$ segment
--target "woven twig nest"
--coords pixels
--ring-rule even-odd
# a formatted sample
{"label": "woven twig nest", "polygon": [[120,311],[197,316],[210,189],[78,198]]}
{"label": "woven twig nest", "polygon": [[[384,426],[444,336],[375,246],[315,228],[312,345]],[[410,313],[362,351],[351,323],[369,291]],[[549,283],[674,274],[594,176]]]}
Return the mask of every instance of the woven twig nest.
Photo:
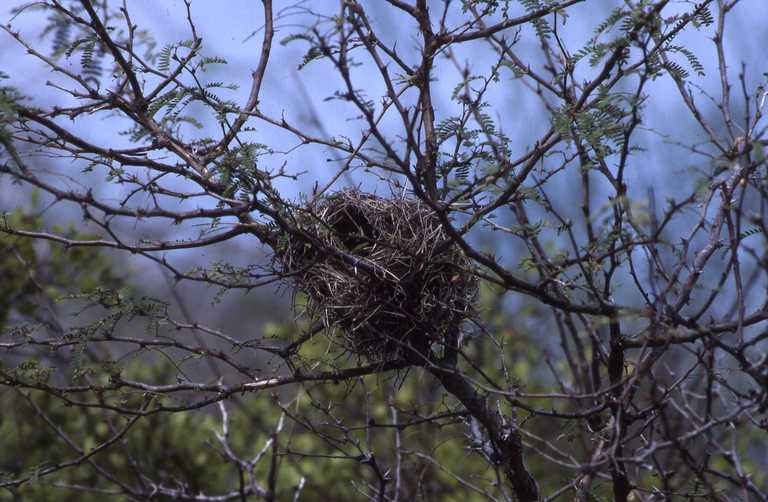
{"label": "woven twig nest", "polygon": [[281,236],[276,258],[281,272],[290,274],[296,290],[306,294],[307,313],[313,318],[321,320],[348,351],[372,361],[389,361],[398,359],[425,360],[435,349],[435,343],[443,345],[462,328],[462,323],[473,315],[478,285],[468,259],[457,245],[450,241],[440,221],[431,209],[419,201],[405,196],[386,198],[354,190],[345,190],[326,196],[298,213],[295,222],[299,233]]}

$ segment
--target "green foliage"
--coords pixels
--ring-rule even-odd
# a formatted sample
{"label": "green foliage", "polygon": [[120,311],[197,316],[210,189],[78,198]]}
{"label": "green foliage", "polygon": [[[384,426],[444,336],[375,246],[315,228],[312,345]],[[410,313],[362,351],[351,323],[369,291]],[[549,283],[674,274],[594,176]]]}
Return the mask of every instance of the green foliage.
{"label": "green foliage", "polygon": [[[9,75],[0,70],[0,139],[8,139],[9,137],[7,126],[17,118],[16,110],[19,102],[22,98],[21,94],[13,87],[2,85],[2,81],[8,79]],[[2,153],[2,145],[0,145],[0,153]]]}
{"label": "green foliage", "polygon": [[675,45],[671,45],[666,48],[671,53],[679,53],[683,55],[687,61],[690,66],[698,76],[705,76],[705,71],[703,66],[698,57],[689,49],[683,46]]}
{"label": "green foliage", "polygon": [[[439,168],[446,187],[446,197],[459,192],[486,176],[494,176],[507,167],[498,164],[498,156],[508,156],[511,152],[509,136],[497,128],[495,121],[487,111],[489,107],[488,103],[480,102],[467,105],[465,114],[461,116],[450,116],[440,121],[436,126],[437,145],[442,147],[439,153],[441,164]],[[455,89],[452,96],[455,101],[464,102],[467,98],[460,96],[461,89],[480,77],[469,77]]]}
{"label": "green foliage", "polygon": [[227,151],[225,155],[217,162],[217,171],[220,183],[227,187],[226,196],[235,198],[247,202],[256,192],[261,184],[263,177],[258,170],[259,159],[263,156],[273,153],[272,149],[265,144],[246,142]]}
{"label": "green foliage", "polygon": [[[187,40],[165,45],[158,53],[153,53],[150,59],[155,65],[155,71],[168,76],[163,87],[164,92],[158,93],[147,105],[147,114],[158,122],[161,128],[178,137],[184,132],[204,129],[197,110],[192,108],[194,104],[201,105],[205,111],[211,112],[222,126],[226,124],[228,114],[238,112],[238,105],[232,100],[222,98],[216,91],[233,91],[238,89],[238,84],[219,81],[204,82],[202,75],[212,67],[228,64],[224,58],[217,56],[204,56],[200,53],[201,41],[197,40]],[[151,135],[149,130],[138,123],[120,134],[129,136],[132,142],[137,143],[147,140]],[[192,75],[194,85],[183,85],[176,76],[186,71]],[[205,137],[194,140],[200,144],[211,140]]]}
{"label": "green foliage", "polygon": [[[88,462],[62,470],[45,477],[38,476],[57,464],[80,456],[113,436],[128,423],[128,419],[119,415],[71,407],[47,394],[39,392],[22,393],[10,391],[0,396],[0,402],[14,411],[0,415],[0,435],[7,439],[0,455],[0,466],[5,478],[31,477],[30,481],[18,488],[5,489],[0,494],[0,500],[13,500],[20,497],[26,500],[104,500],[104,493],[69,493],[53,486],[54,482],[109,489],[115,486],[105,486]],[[136,481],[130,465],[139,465],[157,474],[157,481],[181,475],[191,483],[228,489],[228,484],[236,482],[231,468],[220,461],[220,456],[216,449],[211,447],[211,440],[216,427],[215,418],[207,412],[170,415],[153,415],[139,421],[126,434],[127,441],[122,448],[113,448],[95,455],[93,459],[123,482],[132,484]],[[143,368],[138,363],[131,376],[141,378],[156,376],[157,368]],[[62,433],[67,435],[79,452],[65,442]],[[110,500],[128,500],[127,497],[110,497]]]}
{"label": "green foliage", "polygon": [[[96,475],[88,462],[41,477],[34,476],[46,468],[79,456],[50,426],[40,426],[40,417],[31,422],[28,417],[39,415],[30,400],[85,452],[109,438],[126,425],[126,419],[109,413],[96,412],[69,407],[43,393],[31,392],[28,399],[19,393],[7,392],[0,399],[13,412],[0,415],[0,435],[8,439],[0,455],[0,469],[6,478],[31,475],[31,481],[19,487],[0,492],[0,500],[13,500],[18,497],[28,500],[71,500],[53,483],[87,486],[93,489],[110,490],[115,488]],[[216,435],[222,432],[221,416],[213,406],[205,410],[164,415],[151,415],[138,421],[127,433],[123,447],[109,449],[92,457],[101,467],[129,485],[136,482],[131,466],[139,466],[152,477],[150,481],[169,488],[178,487],[178,481],[182,479],[188,492],[229,493],[238,486],[238,471],[226,458]],[[311,431],[288,424],[289,432],[281,448],[281,459],[276,484],[278,500],[291,500],[297,486],[302,478],[306,479],[301,499],[306,501],[349,500],[356,482],[374,479],[371,471],[353,450],[346,459],[344,453],[326,443]],[[246,458],[255,458],[271,438],[271,434],[281,419],[282,410],[267,399],[243,398],[234,406],[230,405],[230,443],[236,453]],[[434,496],[442,494],[445,500],[459,500],[460,493],[465,500],[481,500],[464,491],[456,481],[425,460],[409,455],[404,459],[405,484],[415,486],[420,480]],[[478,481],[483,477],[483,464],[467,458],[461,450],[443,445],[436,454],[438,459],[455,470],[467,468]],[[371,445],[382,463],[387,465],[391,460],[385,451],[391,447],[394,429],[379,428]],[[309,395],[302,393],[292,399],[288,412],[306,414],[315,419],[329,418],[327,414],[313,408]],[[434,434],[412,428],[402,432],[403,440],[414,446],[435,440]],[[259,480],[265,480],[269,472],[270,450],[254,467],[253,474]],[[390,419],[387,406],[372,409],[371,421],[384,424]],[[86,502],[104,500],[102,493],[77,493],[76,499]],[[348,433],[359,441],[366,440],[363,430]],[[332,435],[339,433],[329,423],[324,432]],[[356,393],[347,397],[363,397],[361,385]],[[129,500],[123,496],[115,496],[112,500]],[[144,373],[131,376],[143,378],[150,376]],[[363,416],[354,417],[362,425]],[[20,457],[18,451],[29,452]]]}
{"label": "green foliage", "polygon": [[509,5],[512,0],[462,0],[462,11],[466,12],[472,9],[480,9],[489,14],[497,13],[501,8],[501,13],[504,18],[508,18]]}
{"label": "green foliage", "polygon": [[[630,9],[623,7],[615,8],[608,17],[595,28],[593,36],[584,47],[579,50],[570,58],[569,65],[574,66],[585,57],[591,66],[595,67],[616,51],[620,51],[619,63],[624,64],[630,56],[629,47],[649,37],[660,44],[654,51],[646,55],[647,61],[645,66],[654,78],[665,72],[684,81],[690,77],[690,73],[680,64],[668,59],[671,55],[681,54],[697,76],[704,76],[704,68],[699,59],[691,50],[683,46],[672,43],[685,26],[690,25],[699,30],[712,24],[713,19],[706,3],[696,4],[691,12],[666,18],[650,14],[651,3],[643,0]],[[613,38],[607,41],[603,38],[615,34]],[[662,62],[662,54],[666,57],[666,61]]]}
{"label": "green foliage", "polygon": [[[545,40],[549,39],[553,31],[551,27],[544,17],[538,17],[531,21],[537,35],[540,39]],[[519,0],[527,12],[532,13],[545,9],[550,4],[556,3],[551,0]]]}
{"label": "green foliage", "polygon": [[[21,314],[30,315],[37,309],[37,303],[34,296],[37,289],[29,266],[35,266],[37,254],[33,246],[33,241],[26,239],[19,239],[0,232],[0,327],[4,325],[12,308],[17,309]],[[27,217],[18,209],[12,215],[3,215],[2,226],[19,226],[29,228],[33,228],[40,223],[33,218]]]}
{"label": "green foliage", "polygon": [[[401,499],[469,501],[509,497],[485,431],[466,411],[473,406],[440,388],[434,367],[387,371],[347,352],[335,335],[298,322],[271,323],[260,332],[243,322],[244,301],[227,322],[237,325],[235,335],[200,325],[185,306],[151,298],[124,281],[120,263],[94,248],[51,243],[53,236],[80,241],[97,239],[73,225],[54,227],[50,235],[34,201],[31,210],[3,214],[0,225],[0,350],[10,349],[0,363],[0,433],[0,481],[22,478],[25,482],[0,492],[0,500],[67,500],[67,487],[78,487],[77,500],[129,500],[121,485],[236,496],[242,479],[253,475],[263,486],[275,471],[275,500],[292,500],[305,481],[300,500],[348,500],[402,466]],[[513,419],[522,428],[528,466],[546,493],[593,473],[590,501],[613,497],[608,474],[619,446],[639,452],[628,468],[640,470],[656,445],[664,456],[664,432],[689,417],[669,405],[677,388],[695,403],[699,391],[679,379],[659,402],[652,393],[665,379],[652,365],[653,388],[634,370],[635,342],[662,330],[671,339],[684,329],[662,297],[686,287],[684,275],[712,273],[684,260],[707,255],[669,241],[640,235],[658,216],[628,199],[630,136],[642,122],[648,82],[665,75],[682,84],[706,73],[701,59],[677,38],[684,27],[703,29],[715,23],[707,4],[680,3],[671,17],[662,17],[656,1],[638,0],[612,10],[581,49],[572,54],[554,30],[567,15],[561,11],[531,20],[543,59],[517,59],[516,36],[502,29],[491,41],[500,59],[477,75],[461,67],[448,113],[436,109],[436,164],[424,154],[409,180],[417,193],[423,166],[437,169],[439,199],[459,201],[440,215],[453,220],[477,255],[497,259],[475,247],[483,223],[511,238],[497,247],[507,254],[481,272],[505,287],[481,283],[478,328],[463,347],[457,370],[481,397],[487,395],[507,428]],[[99,85],[104,73],[124,84],[129,80],[89,24],[78,2],[62,0],[76,16],[64,16],[62,6],[35,2],[22,9],[42,9],[50,15],[46,31],[55,58],[80,59],[79,83],[94,84],[104,96],[86,92],[81,107],[40,111],[45,118],[96,114],[105,109],[134,122],[124,133],[133,145],[93,149],[85,142],[34,133],[45,121],[18,124],[19,93],[0,85],[0,137],[28,143],[34,153],[75,158],[83,173],[105,170],[107,183],[133,183],[178,226],[192,219],[171,210],[171,202],[228,209],[198,225],[202,237],[212,230],[257,228],[260,218],[298,222],[296,205],[276,195],[271,182],[298,177],[264,160],[277,153],[268,145],[244,137],[255,131],[240,122],[256,118],[296,135],[302,145],[337,147],[351,174],[362,164],[384,182],[402,177],[415,150],[431,151],[428,110],[417,94],[424,81],[415,53],[366,35],[358,5],[348,1],[341,10],[282,40],[308,44],[298,69],[324,59],[353,83],[325,99],[355,104],[368,124],[360,136],[318,139],[287,120],[251,116],[225,96],[238,88],[218,69],[228,61],[218,55],[206,55],[193,25],[191,39],[158,46],[151,33],[123,26],[127,16],[95,6],[115,44],[145,55],[128,58],[135,72],[127,86]],[[487,89],[497,84],[504,65],[538,98],[553,127],[533,145],[517,144],[505,134]],[[460,7],[471,14],[458,30],[435,32],[431,79],[446,81],[442,59],[461,65],[451,34],[471,33],[509,18],[510,0],[462,0]],[[236,265],[230,255],[183,273],[219,289],[214,304],[229,290],[246,290],[266,276],[263,265]],[[346,70],[360,66],[366,47],[392,69],[393,88],[373,99]],[[137,196],[113,212],[89,193],[80,202],[110,234],[120,220],[133,219]],[[740,452],[759,442],[758,427],[737,436],[740,418],[701,431],[713,445],[732,437]],[[665,289],[658,302],[638,308],[620,282],[642,284],[644,271],[628,260],[648,249],[651,287],[635,291],[647,298]],[[297,229],[269,222],[263,241],[280,255]],[[363,250],[397,248],[362,234],[363,239],[336,247],[340,260]],[[582,181],[583,202],[565,186],[563,201],[550,202],[550,178]],[[749,368],[750,345],[732,349],[728,371]],[[707,451],[708,469],[733,473],[733,458]],[[626,417],[629,435],[612,442],[608,414]],[[763,142],[748,138],[760,127],[758,116],[744,139],[758,163],[764,161]],[[554,6],[557,0],[518,0],[529,15]],[[741,466],[753,483],[767,482],[749,454]],[[653,492],[660,480],[645,472],[631,476],[638,487]],[[687,485],[692,466],[666,473],[676,486]],[[698,179],[700,195],[727,189],[704,176]],[[676,234],[681,211],[669,209],[662,220]],[[684,328],[717,326],[703,311]],[[713,159],[713,173],[724,178],[732,159]],[[740,225],[739,241],[761,234],[761,226]],[[388,137],[399,112],[408,131]],[[754,187],[755,172],[746,170],[739,186]],[[298,312],[308,308],[307,294],[294,295]],[[401,316],[403,322],[436,322],[428,316]],[[697,228],[714,233],[705,210]],[[85,457],[123,432],[125,436],[91,457]],[[667,442],[699,441],[695,431]],[[620,316],[625,335],[607,329]],[[668,346],[663,367],[677,368]],[[40,168],[41,182],[62,182]],[[388,309],[389,296],[368,311]],[[137,80],[147,99],[138,99],[133,90]],[[371,120],[375,107],[392,115]],[[405,163],[393,163],[393,152],[404,152]],[[534,142],[526,130],[513,140]],[[581,202],[584,221],[573,224]],[[133,172],[153,172],[152,182]],[[690,496],[707,494],[694,484]],[[160,251],[152,256],[171,267]],[[403,260],[422,260],[416,251]],[[228,423],[216,404],[226,406]],[[37,241],[17,234],[37,233]],[[396,93],[405,105],[391,103]]]}
{"label": "green foliage", "polygon": [[80,62],[83,73],[86,77],[90,77],[94,78],[98,81],[102,73],[101,62],[106,53],[106,51],[95,34],[90,34],[75,40],[66,46],[59,49],[54,55],[58,52],[63,53],[68,60],[75,52],[80,52]]}
{"label": "green foliage", "polygon": [[[488,469],[482,441],[477,437],[466,443],[471,426],[460,405],[435,388],[433,378],[418,368],[405,373],[375,374],[340,382],[306,382],[270,396],[265,392],[237,394],[225,402],[229,417],[229,445],[239,457],[252,459],[264,454],[250,471],[262,485],[270,473],[271,440],[277,436],[278,468],[275,486],[278,500],[290,500],[303,477],[305,483],[301,501],[350,500],[360,482],[377,482],[367,459],[374,457],[382,470],[394,469],[396,436],[405,448],[401,453],[402,490],[405,497],[433,500],[486,500],[450,474],[457,473],[485,490],[496,491],[498,474]],[[79,393],[58,398],[47,392],[8,389],[0,395],[0,405],[13,412],[0,415],[0,436],[10,438],[0,453],[0,468],[6,479],[30,476],[29,482],[0,493],[0,499],[44,500],[66,496],[56,485],[78,485],[109,491],[117,489],[84,461],[49,474],[47,470],[91,451],[127,426],[132,417],[106,409],[68,406],[65,400],[87,398]],[[236,491],[239,477],[237,467],[229,461],[217,436],[222,434],[222,417],[216,406],[180,412],[151,412],[129,428],[121,442],[96,454],[92,460],[122,483],[135,485],[132,465],[159,486],[220,494]],[[485,365],[488,379],[512,379],[512,387],[533,392],[545,389],[546,378],[529,335],[510,327],[510,318],[495,306],[504,293],[484,283],[479,297],[497,346],[484,337],[465,347],[467,357],[476,362],[497,360],[500,349],[504,354],[505,366]],[[91,322],[69,329],[61,341],[74,341],[81,336],[107,336],[122,324],[144,324],[147,339],[170,339],[167,306],[162,302],[106,290],[98,290],[70,296],[68,301],[81,303],[79,318],[90,313]],[[195,359],[174,357],[171,352],[146,347],[119,361],[89,362],[87,351],[79,374],[71,380],[104,387],[118,381],[165,382],[184,380]],[[135,408],[152,399],[150,407],[188,405],[202,396],[146,393],[143,389],[98,391],[99,406]],[[330,344],[321,334],[305,344],[295,362],[298,373],[336,370],[341,349]],[[0,370],[3,378],[39,385],[71,379],[65,366],[31,360]],[[293,323],[265,327],[272,343],[299,336]],[[543,484],[562,475],[535,458],[528,463]],[[561,434],[549,421],[537,420],[530,429],[541,436]],[[98,491],[79,495],[77,500],[104,500]],[[443,414],[447,416],[432,424],[421,418]],[[400,428],[390,427],[395,409]],[[282,433],[272,436],[282,421]]]}
{"label": "green foliage", "polygon": [[325,55],[323,49],[319,46],[311,35],[307,33],[302,33],[300,34],[292,34],[282,39],[280,43],[284,46],[297,41],[303,41],[309,44],[307,51],[302,58],[302,62],[298,65],[297,69],[301,70],[313,61],[320,59]]}
{"label": "green foliage", "polygon": [[575,112],[568,106],[555,111],[553,115],[553,125],[564,138],[569,139],[578,138],[584,142],[584,146],[590,149],[596,159],[602,159],[617,152],[624,144],[628,118],[632,109],[641,106],[642,102],[636,102],[634,96],[615,93],[602,92],[591,108],[579,110]]}
{"label": "green foliage", "polygon": [[158,55],[157,60],[157,69],[164,73],[170,71],[171,57],[173,51],[176,46],[175,44],[168,44],[162,49]]}
{"label": "green foliage", "polygon": [[[25,231],[42,231],[44,227],[43,219],[39,216],[18,208],[13,213],[0,215],[0,330],[12,312],[24,318],[35,317],[44,299],[54,300],[73,291],[102,287],[116,287],[122,284],[120,271],[114,269],[112,262],[104,252],[95,248],[85,247],[66,248],[58,244],[45,245],[44,242],[3,232],[3,228]],[[89,240],[97,237],[78,231],[73,224],[65,228],[54,226],[53,231],[74,240]],[[33,209],[36,204],[33,196]]]}

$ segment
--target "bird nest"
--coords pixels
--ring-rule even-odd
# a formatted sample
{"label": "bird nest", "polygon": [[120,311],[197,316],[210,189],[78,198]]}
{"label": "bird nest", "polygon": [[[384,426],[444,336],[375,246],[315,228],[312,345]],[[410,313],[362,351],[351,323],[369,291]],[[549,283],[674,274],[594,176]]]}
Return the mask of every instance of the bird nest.
{"label": "bird nest", "polygon": [[281,272],[291,276],[295,289],[306,294],[306,311],[313,319],[321,320],[345,350],[373,361],[411,360],[425,362],[437,350],[454,343],[464,321],[472,316],[478,287],[468,259],[459,247],[450,240],[437,215],[422,202],[405,196],[386,198],[354,190],[345,190],[326,196],[300,211],[296,217],[297,232],[281,236],[276,259]]}

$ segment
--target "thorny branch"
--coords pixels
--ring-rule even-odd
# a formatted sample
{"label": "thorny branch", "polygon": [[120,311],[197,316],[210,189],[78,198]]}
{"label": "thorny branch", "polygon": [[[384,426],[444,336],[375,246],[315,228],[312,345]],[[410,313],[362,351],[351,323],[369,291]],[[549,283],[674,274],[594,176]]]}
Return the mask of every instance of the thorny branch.
{"label": "thorny branch", "polygon": [[[20,491],[40,480],[53,486],[144,500],[156,497],[189,500],[298,500],[321,482],[309,465],[326,461],[337,467],[346,493],[372,500],[436,499],[454,490],[491,500],[577,500],[768,499],[768,480],[760,472],[768,409],[766,191],[766,82],[756,83],[746,61],[735,82],[727,51],[733,13],[756,2],[716,0],[678,4],[664,0],[617,0],[579,47],[573,24],[592,22],[583,0],[466,1],[388,0],[381,3],[341,0],[331,9],[305,1],[278,10],[271,0],[259,1],[259,49],[247,53],[249,89],[240,101],[221,97],[238,86],[216,81],[207,70],[225,59],[208,55],[193,3],[183,1],[189,40],[160,46],[138,23],[127,2],[49,0],[25,6],[15,16],[46,12],[51,47],[5,24],[3,36],[53,73],[46,85],[65,104],[47,104],[37,83],[25,88],[0,87],[0,179],[39,192],[48,208],[33,217],[2,213],[0,231],[0,260],[0,300],[9,306],[0,311],[0,381],[64,450],[32,472],[11,466],[0,487]],[[199,322],[188,307],[181,322],[168,304],[99,287],[80,292],[70,284],[45,287],[55,268],[37,262],[58,251],[108,250],[156,264],[180,285],[201,284],[245,292],[278,284],[296,284],[312,270],[328,272],[315,294],[332,295],[349,269],[360,285],[358,301],[311,311],[311,291],[297,287],[296,307],[307,311],[272,338],[245,327],[231,331]],[[220,410],[210,446],[231,470],[224,489],[209,491],[190,473],[145,469],[131,441],[150,422],[211,407]],[[342,189],[342,181],[392,202],[407,197],[437,229],[424,240],[393,218],[387,225],[428,251],[409,252],[348,207],[329,225],[327,199]],[[434,319],[411,319],[396,308],[439,290],[422,273],[433,267],[451,284],[480,281],[480,314],[473,329],[436,329],[457,312]],[[309,83],[330,93],[323,105],[313,102],[311,117],[296,113],[280,75],[286,68],[284,44],[307,44],[299,69],[320,67],[327,81]],[[675,173],[687,183],[658,210],[655,182],[643,187],[635,171],[656,159],[673,159],[681,146],[694,171]],[[673,136],[653,122],[654,92],[668,79],[697,134]],[[257,265],[237,266],[234,259],[189,269],[180,256],[193,250],[212,252],[243,241],[267,258]],[[56,408],[61,403],[109,426],[88,448]],[[385,342],[357,353],[344,343],[394,312],[405,329],[377,331]],[[377,301],[367,316],[345,318],[384,277],[401,298]],[[683,33],[710,37],[715,77],[707,76],[700,55],[680,41]],[[52,208],[74,208],[82,218],[82,232],[47,224]],[[387,252],[415,270],[402,278],[373,258]],[[419,34],[405,43],[385,31],[386,15]],[[60,296],[74,302],[87,323],[64,322]],[[155,373],[137,371],[130,364],[157,358],[169,369]],[[94,487],[64,475],[82,465],[94,474]],[[234,415],[256,424],[245,448]],[[392,358],[374,356],[372,349],[400,343]],[[651,157],[641,147],[656,134],[664,139]],[[513,108],[493,93],[524,95]],[[110,454],[132,469],[132,478],[120,475]],[[299,267],[273,266],[288,256],[302,257]],[[459,462],[440,450],[442,441],[459,449]],[[289,187],[299,182],[312,189],[297,199]],[[93,124],[112,129],[111,136],[86,133]],[[338,110],[348,114],[355,129],[338,125]],[[31,308],[29,298],[50,305],[44,313]],[[424,334],[420,344],[407,343],[411,330]],[[210,373],[189,369],[202,357]],[[523,103],[544,118],[529,120]],[[463,260],[440,260],[447,249]]]}

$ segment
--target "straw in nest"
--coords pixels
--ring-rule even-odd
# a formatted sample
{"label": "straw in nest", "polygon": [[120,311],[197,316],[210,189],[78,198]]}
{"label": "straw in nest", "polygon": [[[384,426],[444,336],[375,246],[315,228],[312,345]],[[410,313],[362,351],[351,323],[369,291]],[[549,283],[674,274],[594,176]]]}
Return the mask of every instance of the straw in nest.
{"label": "straw in nest", "polygon": [[346,190],[329,195],[303,210],[296,219],[298,232],[281,238],[277,258],[281,271],[290,275],[297,290],[307,294],[307,312],[335,331],[345,349],[373,361],[386,361],[398,359],[424,360],[459,331],[464,320],[472,316],[478,281],[470,271],[470,262],[457,245],[450,241],[439,219],[429,207],[417,200],[403,196],[386,198],[354,190]]}

